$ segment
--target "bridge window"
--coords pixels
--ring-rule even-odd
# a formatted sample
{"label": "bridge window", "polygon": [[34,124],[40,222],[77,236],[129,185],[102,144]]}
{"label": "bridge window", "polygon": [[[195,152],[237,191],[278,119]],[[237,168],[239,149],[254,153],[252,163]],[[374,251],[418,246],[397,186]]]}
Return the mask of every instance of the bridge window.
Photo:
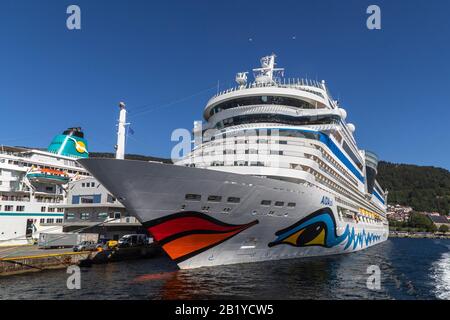
{"label": "bridge window", "polygon": [[267,104],[278,105],[290,106],[302,109],[313,109],[316,107],[311,104],[305,101],[298,99],[281,96],[253,96],[251,97],[246,97],[238,98],[228,101],[221,103],[211,109],[210,114],[211,116],[216,113],[220,111],[242,106]]}

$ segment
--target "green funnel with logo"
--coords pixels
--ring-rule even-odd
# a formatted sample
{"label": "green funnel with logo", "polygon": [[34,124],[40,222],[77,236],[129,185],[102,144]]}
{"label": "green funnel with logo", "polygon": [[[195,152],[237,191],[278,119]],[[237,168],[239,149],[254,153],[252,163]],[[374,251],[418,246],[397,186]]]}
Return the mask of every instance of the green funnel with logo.
{"label": "green funnel with logo", "polygon": [[53,153],[60,155],[79,158],[88,158],[88,145],[87,140],[84,139],[84,134],[80,127],[70,128],[66,130],[61,134],[54,137],[47,151]]}

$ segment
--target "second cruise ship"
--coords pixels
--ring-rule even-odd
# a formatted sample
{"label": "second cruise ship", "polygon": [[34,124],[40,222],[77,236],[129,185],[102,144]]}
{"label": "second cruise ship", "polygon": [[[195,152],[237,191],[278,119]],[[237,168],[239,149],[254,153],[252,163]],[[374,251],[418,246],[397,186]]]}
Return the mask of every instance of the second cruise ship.
{"label": "second cruise ship", "polygon": [[261,58],[261,67],[254,69],[254,81],[248,82],[248,72],[237,73],[237,86],[219,93],[208,101],[203,113],[205,121],[194,126],[194,148],[190,153],[176,161],[174,165],[151,162],[110,159],[83,159],[78,161],[127,207],[128,211],[136,216],[173,260],[183,269],[229,264],[336,254],[361,250],[386,240],[388,236],[388,223],[386,217],[386,193],[376,180],[378,158],[375,153],[358,149],[354,136],[355,126],[347,121],[347,113],[331,96],[324,81],[283,78],[283,69],[275,67],[275,54]]}

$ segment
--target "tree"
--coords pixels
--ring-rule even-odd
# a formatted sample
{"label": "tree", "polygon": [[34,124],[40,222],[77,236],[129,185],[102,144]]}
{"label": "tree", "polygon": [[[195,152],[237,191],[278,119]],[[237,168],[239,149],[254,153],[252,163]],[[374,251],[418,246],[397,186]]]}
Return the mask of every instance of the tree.
{"label": "tree", "polygon": [[447,225],[443,224],[439,227],[438,231],[442,233],[445,233],[449,231],[449,227]]}
{"label": "tree", "polygon": [[437,231],[437,228],[433,222],[425,215],[419,213],[413,212],[410,215],[408,222],[408,226],[416,228],[419,228],[424,229],[429,232],[433,232]]}

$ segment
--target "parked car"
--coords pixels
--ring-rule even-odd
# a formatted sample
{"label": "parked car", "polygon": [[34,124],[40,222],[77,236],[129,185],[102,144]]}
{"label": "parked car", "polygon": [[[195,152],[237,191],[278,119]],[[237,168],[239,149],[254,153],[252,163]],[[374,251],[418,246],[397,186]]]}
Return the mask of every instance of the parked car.
{"label": "parked car", "polygon": [[81,243],[73,247],[73,251],[75,252],[88,251],[94,251],[97,249],[98,245],[98,244],[92,241],[82,241]]}

